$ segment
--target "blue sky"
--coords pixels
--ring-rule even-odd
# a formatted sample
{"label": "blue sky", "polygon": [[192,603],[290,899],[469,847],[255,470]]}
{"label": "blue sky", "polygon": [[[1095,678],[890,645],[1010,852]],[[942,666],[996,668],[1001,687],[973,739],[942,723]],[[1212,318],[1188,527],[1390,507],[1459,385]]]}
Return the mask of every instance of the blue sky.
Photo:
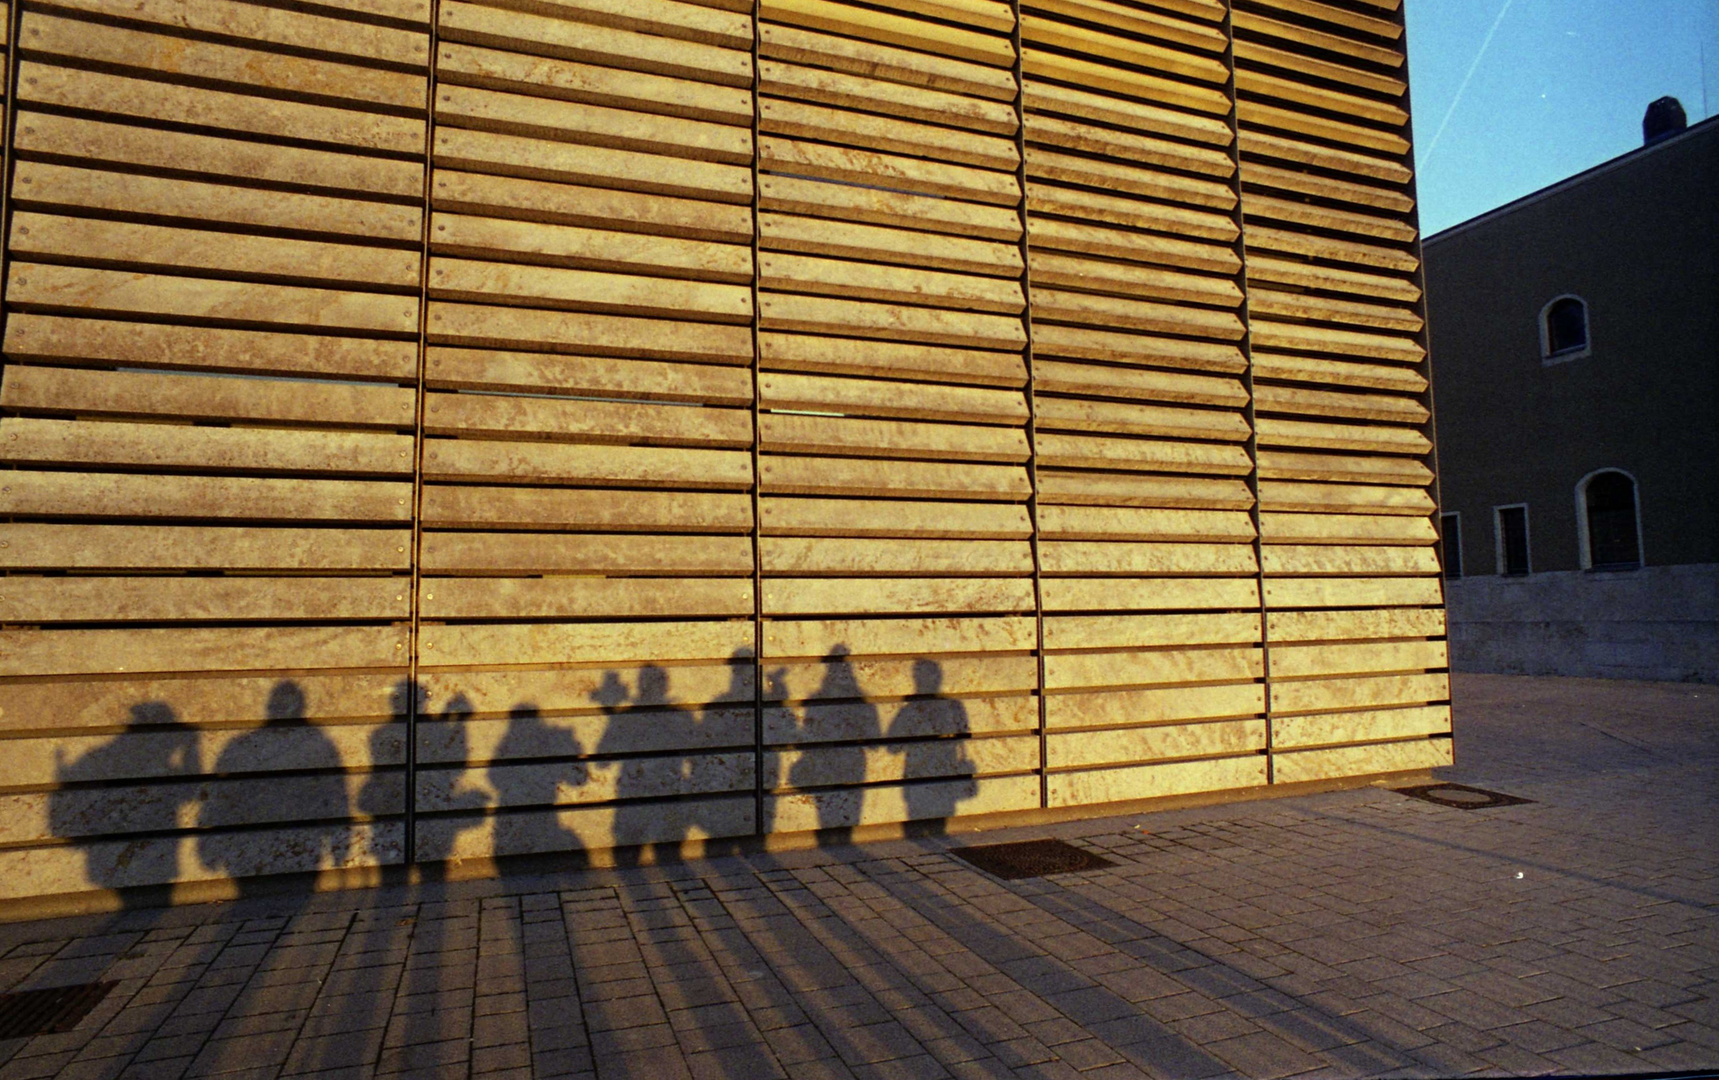
{"label": "blue sky", "polygon": [[1710,114],[1703,102],[1704,80],[1708,105],[1719,110],[1719,0],[1405,0],[1421,223],[1427,236],[1641,145],[1641,117],[1649,101],[1668,94],[1681,100],[1692,124]]}

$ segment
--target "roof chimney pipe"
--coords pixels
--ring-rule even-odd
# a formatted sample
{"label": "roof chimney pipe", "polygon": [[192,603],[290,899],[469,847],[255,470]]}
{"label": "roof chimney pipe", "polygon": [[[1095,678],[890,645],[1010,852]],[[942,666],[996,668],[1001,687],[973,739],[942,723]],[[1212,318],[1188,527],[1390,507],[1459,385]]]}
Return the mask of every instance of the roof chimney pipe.
{"label": "roof chimney pipe", "polygon": [[1666,96],[1654,101],[1648,106],[1642,122],[1644,145],[1650,145],[1683,131],[1687,126],[1687,117],[1683,107],[1676,97]]}

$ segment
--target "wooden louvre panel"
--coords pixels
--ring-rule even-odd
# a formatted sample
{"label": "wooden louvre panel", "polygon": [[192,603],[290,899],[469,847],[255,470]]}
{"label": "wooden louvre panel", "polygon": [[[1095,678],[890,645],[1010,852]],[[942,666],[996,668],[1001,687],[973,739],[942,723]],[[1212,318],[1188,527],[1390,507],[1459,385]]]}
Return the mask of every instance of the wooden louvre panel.
{"label": "wooden louvre panel", "polygon": [[759,0],[318,0],[58,0],[26,9],[0,51],[10,68],[0,441],[0,903],[35,896],[468,858],[730,845],[740,837],[943,821],[1420,770],[1451,762],[1450,704],[1400,0]]}
{"label": "wooden louvre panel", "polygon": [[890,11],[829,0],[763,0],[759,38],[759,561],[761,572],[764,831],[790,833],[1038,807],[1037,673],[1025,376],[1019,167],[1011,5],[995,0],[896,6]]}
{"label": "wooden louvre panel", "polygon": [[1140,4],[1050,1],[1024,4],[1025,129],[1039,527],[1044,621],[1047,804],[1061,808],[1266,783],[1263,660],[1250,472],[1234,161],[1222,10],[1216,5],[1176,5],[1174,13]]}
{"label": "wooden louvre panel", "polygon": [[351,18],[330,7],[288,9],[233,0],[74,0],[27,11],[20,22],[4,368],[0,381],[0,569],[0,736],[6,740],[0,898],[379,865],[403,862],[414,423],[428,54],[427,4],[389,0]]}
{"label": "wooden louvre panel", "polygon": [[423,860],[586,851],[748,835],[755,832],[752,337],[752,17],[673,0],[636,6],[586,1],[506,6],[448,0],[439,5],[425,377],[419,661],[426,697],[418,738],[416,857]]}
{"label": "wooden louvre panel", "polygon": [[1432,523],[1430,416],[1398,5],[1239,0],[1234,15],[1242,181],[1258,439],[1265,612],[1271,682],[1275,782],[1282,783],[1426,768],[1451,762],[1448,662],[1440,580]]}

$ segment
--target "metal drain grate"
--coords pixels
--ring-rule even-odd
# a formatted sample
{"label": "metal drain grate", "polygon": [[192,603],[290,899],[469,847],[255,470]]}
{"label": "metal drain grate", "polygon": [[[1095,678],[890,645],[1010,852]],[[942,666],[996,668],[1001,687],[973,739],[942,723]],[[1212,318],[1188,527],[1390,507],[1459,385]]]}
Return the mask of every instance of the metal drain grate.
{"label": "metal drain grate", "polygon": [[1442,806],[1467,810],[1471,810],[1532,803],[1532,800],[1450,782],[1394,789],[1398,793]]}
{"label": "metal drain grate", "polygon": [[1114,862],[1060,840],[1047,839],[998,844],[961,847],[953,850],[953,854],[983,871],[1006,880],[1038,877],[1055,874],[1099,869],[1114,866]]}
{"label": "metal drain grate", "polygon": [[96,1007],[118,983],[109,981],[16,992],[0,995],[0,1039],[10,1039],[70,1031]]}

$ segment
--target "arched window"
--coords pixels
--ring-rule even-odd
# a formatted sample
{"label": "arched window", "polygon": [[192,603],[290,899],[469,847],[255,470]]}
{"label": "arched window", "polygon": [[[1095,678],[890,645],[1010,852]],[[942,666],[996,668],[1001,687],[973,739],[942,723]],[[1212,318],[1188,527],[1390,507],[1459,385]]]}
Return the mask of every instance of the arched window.
{"label": "arched window", "polygon": [[1541,310],[1541,337],[1543,362],[1552,363],[1575,359],[1588,354],[1590,350],[1588,313],[1584,300],[1572,295],[1556,297]]}
{"label": "arched window", "polygon": [[1576,492],[1581,562],[1583,569],[1602,570],[1636,569],[1642,566],[1638,491],[1634,479],[1624,471],[1607,469],[1590,474],[1578,484]]}

